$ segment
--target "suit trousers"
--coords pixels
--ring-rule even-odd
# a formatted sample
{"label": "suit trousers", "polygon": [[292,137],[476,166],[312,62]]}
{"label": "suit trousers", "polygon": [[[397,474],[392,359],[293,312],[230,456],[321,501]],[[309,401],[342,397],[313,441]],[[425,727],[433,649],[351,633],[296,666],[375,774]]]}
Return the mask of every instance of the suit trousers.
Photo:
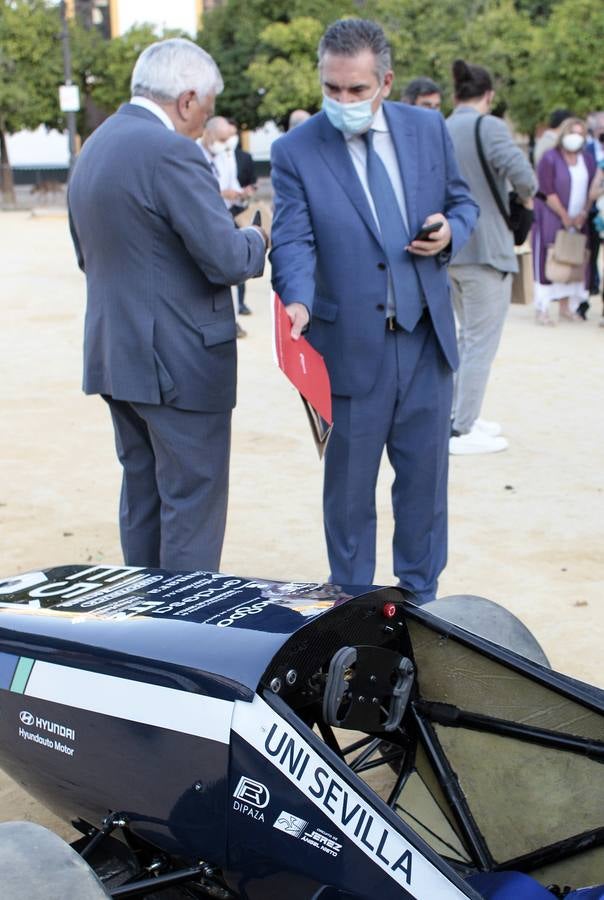
{"label": "suit trousers", "polygon": [[498,347],[511,300],[512,274],[501,271],[487,265],[468,265],[450,266],[449,270],[454,308],[458,322],[458,340],[460,365],[455,377],[453,408],[453,428],[462,435],[470,432],[475,421],[479,417],[491,369]]}
{"label": "suit trousers", "polygon": [[168,406],[126,402],[104,396],[112,416],[117,454],[123,469],[120,503],[120,534],[125,563],[131,565],[190,571],[201,570],[218,572],[226,522],[230,449],[231,411],[216,413],[183,410]]}
{"label": "suit trousers", "polygon": [[435,596],[438,576],[447,562],[447,504],[448,448],[452,394],[452,373],[441,351],[427,311],[411,334],[404,331],[387,332],[383,360],[376,384],[367,395],[355,398],[333,395],[332,400],[334,426],[326,451],[324,486],[324,520],[331,581],[339,584],[368,585],[373,582],[376,556],[376,515],[375,492],[382,454],[385,447],[395,474],[391,492],[394,518],[393,559],[394,573],[401,585],[416,594],[418,602],[426,602]]}

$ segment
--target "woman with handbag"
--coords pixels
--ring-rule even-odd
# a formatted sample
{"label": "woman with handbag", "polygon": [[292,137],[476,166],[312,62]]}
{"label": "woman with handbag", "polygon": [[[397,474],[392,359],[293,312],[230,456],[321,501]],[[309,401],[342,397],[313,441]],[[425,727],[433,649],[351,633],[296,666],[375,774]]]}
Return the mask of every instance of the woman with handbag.
{"label": "woman with handbag", "polygon": [[577,310],[588,297],[586,254],[586,233],[588,214],[594,198],[596,166],[592,155],[585,152],[586,125],[580,118],[569,118],[561,126],[557,146],[544,154],[538,165],[539,190],[535,203],[535,219],[532,236],[535,284],[534,294],[537,322],[543,325],[554,324],[549,311],[551,301],[559,301],[559,319],[580,320]]}
{"label": "woman with handbag", "polygon": [[[536,185],[534,174],[526,156],[516,144],[505,122],[500,118],[489,114],[494,96],[494,86],[489,72],[482,67],[458,60],[452,65],[456,107],[447,124],[460,170],[480,208],[480,217],[472,236],[451,262],[449,269],[453,303],[457,320],[460,363],[454,382],[453,419],[449,450],[452,455],[493,453],[506,449],[508,445],[499,425],[480,418],[482,402],[510,303],[513,273],[519,270],[513,243],[526,238],[530,224],[526,225],[523,235],[514,236],[518,214],[529,217]],[[518,196],[509,198],[510,185]]]}

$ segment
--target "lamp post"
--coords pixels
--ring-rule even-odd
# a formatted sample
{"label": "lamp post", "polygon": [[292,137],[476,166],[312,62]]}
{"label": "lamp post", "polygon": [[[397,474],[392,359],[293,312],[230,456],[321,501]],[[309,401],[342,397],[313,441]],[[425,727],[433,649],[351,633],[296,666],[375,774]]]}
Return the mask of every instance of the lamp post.
{"label": "lamp post", "polygon": [[72,71],[71,54],[67,16],[67,8],[65,0],[60,1],[60,11],[62,26],[61,37],[63,56],[64,78],[64,84],[60,89],[60,109],[65,113],[68,132],[69,148],[69,167],[70,173],[74,163],[76,154],[76,113],[79,109],[79,88],[72,83]]}

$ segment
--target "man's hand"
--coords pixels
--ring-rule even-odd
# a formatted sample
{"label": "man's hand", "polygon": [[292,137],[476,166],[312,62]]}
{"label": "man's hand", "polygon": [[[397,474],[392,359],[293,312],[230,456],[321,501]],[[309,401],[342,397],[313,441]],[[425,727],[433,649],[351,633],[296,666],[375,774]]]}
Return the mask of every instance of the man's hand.
{"label": "man's hand", "polygon": [[450,226],[445,216],[441,213],[436,213],[427,216],[423,224],[427,225],[437,222],[443,222],[442,227],[428,236],[427,240],[423,241],[413,241],[406,248],[409,252],[419,256],[432,256],[436,255],[442,251],[450,244],[452,237]]}
{"label": "man's hand", "polygon": [[310,320],[309,312],[307,308],[304,304],[297,302],[289,303],[285,308],[286,312],[292,324],[291,333],[292,340],[298,340],[303,330],[308,324]]}

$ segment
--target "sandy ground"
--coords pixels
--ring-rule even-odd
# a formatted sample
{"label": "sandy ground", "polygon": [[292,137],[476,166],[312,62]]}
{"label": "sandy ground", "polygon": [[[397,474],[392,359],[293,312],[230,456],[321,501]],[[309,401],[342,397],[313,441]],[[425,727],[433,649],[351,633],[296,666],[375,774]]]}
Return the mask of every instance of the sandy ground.
{"label": "sandy ground", "polygon": [[[549,329],[535,327],[531,308],[513,305],[489,387],[483,414],[504,424],[511,449],[493,456],[452,458],[450,485],[450,559],[441,581],[440,594],[471,593],[491,598],[517,614],[536,635],[556,669],[604,687],[601,659],[604,587],[601,527],[604,508],[604,419],[601,406],[604,381],[604,329],[596,327],[601,311],[598,304],[585,324],[565,324]],[[46,211],[38,216],[25,212],[0,213],[1,278],[0,285],[0,387],[3,428],[0,449],[0,579],[31,569],[67,563],[121,562],[117,525],[117,501],[120,477],[109,418],[103,400],[80,393],[84,279],[75,266],[65,216]],[[255,314],[241,321],[249,334],[240,344],[239,404],[235,412],[229,517],[222,563],[222,571],[285,580],[323,580],[327,574],[320,505],[322,472],[299,399],[272,362],[269,331],[268,277],[248,284],[248,301]],[[70,830],[0,773],[0,820],[31,818],[68,835]],[[376,583],[391,584],[390,468],[385,460],[378,489],[379,526]]]}

